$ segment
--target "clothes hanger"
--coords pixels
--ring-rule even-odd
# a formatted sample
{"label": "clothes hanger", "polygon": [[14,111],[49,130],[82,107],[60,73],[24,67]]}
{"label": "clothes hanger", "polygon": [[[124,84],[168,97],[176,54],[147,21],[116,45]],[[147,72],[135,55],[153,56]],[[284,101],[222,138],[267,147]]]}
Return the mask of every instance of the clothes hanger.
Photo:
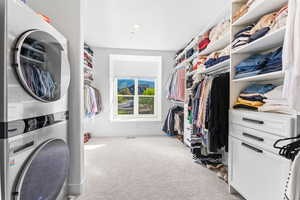
{"label": "clothes hanger", "polygon": [[300,150],[300,140],[295,141],[289,144],[282,146],[277,145],[281,142],[285,141],[290,140],[300,139],[300,135],[297,135],[299,136],[289,138],[281,139],[278,140],[274,143],[273,147],[277,149],[279,149],[279,155],[280,155],[288,159],[293,160],[299,152]]}

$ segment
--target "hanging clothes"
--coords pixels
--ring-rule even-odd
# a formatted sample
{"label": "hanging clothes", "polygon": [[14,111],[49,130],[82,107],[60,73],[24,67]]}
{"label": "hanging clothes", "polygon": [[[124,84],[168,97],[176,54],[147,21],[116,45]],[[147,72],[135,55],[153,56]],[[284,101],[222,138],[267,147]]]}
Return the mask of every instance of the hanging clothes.
{"label": "hanging clothes", "polygon": [[300,37],[299,39],[300,31],[300,0],[289,0],[288,13],[285,38],[283,52],[283,68],[285,71],[284,83],[283,98],[287,99],[291,108],[292,108],[299,112],[300,110],[300,101],[299,103],[300,94],[296,91],[300,91],[300,56],[299,58],[300,52]]}
{"label": "hanging clothes", "polygon": [[173,135],[182,134],[183,132],[184,122],[184,118],[183,107],[178,106],[174,106],[169,109],[169,110],[162,129],[166,134],[173,136]]}
{"label": "hanging clothes", "polygon": [[185,68],[180,68],[182,69],[178,69],[173,72],[168,82],[167,94],[167,98],[170,100],[183,101],[185,100]]}
{"label": "hanging clothes", "polygon": [[[194,88],[195,88],[190,96],[189,102],[192,102],[189,109],[192,113],[192,115],[190,114],[193,127],[193,134],[201,138],[202,143],[201,146],[202,158],[208,159],[209,155],[217,153],[221,148],[225,147],[226,151],[228,148],[228,122],[229,100],[227,97],[229,96],[229,73],[219,74],[221,75],[209,76],[204,76]],[[196,156],[199,158],[200,156]]]}
{"label": "hanging clothes", "polygon": [[84,105],[86,116],[90,117],[94,116],[102,111],[102,104],[101,95],[99,90],[87,84],[85,84],[84,89],[84,99],[85,107]]}

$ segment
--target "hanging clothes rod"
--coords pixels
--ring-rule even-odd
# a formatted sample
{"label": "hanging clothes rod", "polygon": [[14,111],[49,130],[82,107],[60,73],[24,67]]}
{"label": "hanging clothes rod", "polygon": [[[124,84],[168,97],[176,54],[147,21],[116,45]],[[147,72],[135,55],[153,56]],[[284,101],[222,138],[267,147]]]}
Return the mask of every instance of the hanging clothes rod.
{"label": "hanging clothes rod", "polygon": [[177,70],[185,67],[187,66],[184,64],[180,64],[173,69]]}
{"label": "hanging clothes rod", "polygon": [[169,101],[173,104],[180,105],[184,104],[184,101],[172,100]]}

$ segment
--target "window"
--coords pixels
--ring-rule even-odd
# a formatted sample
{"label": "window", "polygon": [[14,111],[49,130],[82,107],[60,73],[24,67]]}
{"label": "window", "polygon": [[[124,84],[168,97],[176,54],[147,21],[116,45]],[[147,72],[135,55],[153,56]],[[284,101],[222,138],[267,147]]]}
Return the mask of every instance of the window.
{"label": "window", "polygon": [[[111,68],[119,70],[117,71],[111,70],[111,79],[113,87],[111,87],[111,96],[113,105],[111,110],[112,114],[112,121],[156,121],[161,120],[161,103],[158,103],[161,101],[160,90],[161,92],[160,83],[160,67],[157,66],[157,63],[153,62],[152,65],[139,65],[139,71],[134,70],[134,66],[138,64],[137,61],[133,61],[129,66],[129,63],[116,62],[118,65],[114,67],[114,62],[112,62],[112,56],[111,59]],[[146,67],[152,67],[152,70],[148,70],[144,67]],[[140,61],[140,64],[145,64],[144,61]],[[131,58],[137,58],[135,56]],[[122,69],[120,65],[124,67]],[[156,73],[153,69],[156,69]],[[117,58],[121,59],[119,56]]]}

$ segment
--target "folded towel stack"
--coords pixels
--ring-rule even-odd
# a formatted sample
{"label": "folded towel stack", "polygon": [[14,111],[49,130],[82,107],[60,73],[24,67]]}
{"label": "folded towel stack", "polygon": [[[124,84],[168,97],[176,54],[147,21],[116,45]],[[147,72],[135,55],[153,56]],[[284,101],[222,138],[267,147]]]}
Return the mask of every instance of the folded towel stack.
{"label": "folded towel stack", "polygon": [[265,112],[274,112],[288,114],[294,114],[294,110],[289,106],[287,100],[282,97],[283,91],[283,86],[281,85],[268,92],[264,94],[265,98],[263,101],[266,103],[262,106],[258,108],[258,111]]}

